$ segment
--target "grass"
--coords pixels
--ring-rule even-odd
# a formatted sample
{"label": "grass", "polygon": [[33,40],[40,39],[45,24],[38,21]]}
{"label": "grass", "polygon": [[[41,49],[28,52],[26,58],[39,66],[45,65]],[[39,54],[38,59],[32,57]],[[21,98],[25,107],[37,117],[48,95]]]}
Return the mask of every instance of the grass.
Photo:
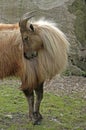
{"label": "grass", "polygon": [[33,126],[31,122],[29,122],[28,115],[28,106],[24,96],[22,92],[17,90],[19,89],[16,87],[12,87],[9,85],[5,85],[5,87],[3,83],[3,85],[0,85],[0,130],[85,130],[86,128],[86,101],[78,93],[64,96],[57,96],[52,93],[46,93],[44,94],[44,98],[41,105],[41,113],[42,113],[44,118],[40,126]]}

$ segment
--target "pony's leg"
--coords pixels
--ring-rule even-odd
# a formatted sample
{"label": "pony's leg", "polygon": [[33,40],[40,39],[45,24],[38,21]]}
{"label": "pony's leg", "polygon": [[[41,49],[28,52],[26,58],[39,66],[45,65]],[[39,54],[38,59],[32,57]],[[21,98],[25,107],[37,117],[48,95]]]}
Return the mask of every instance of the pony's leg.
{"label": "pony's leg", "polygon": [[34,95],[33,91],[31,92],[30,93],[29,89],[25,89],[27,90],[23,90],[24,93],[27,99],[29,106],[29,117],[32,121],[33,119],[34,107]]}
{"label": "pony's leg", "polygon": [[33,123],[37,123],[35,124],[40,123],[40,121],[42,118],[42,116],[39,111],[40,109],[40,104],[43,98],[43,82],[36,90],[35,88],[36,98],[35,108],[34,112],[35,110],[34,115],[36,119],[36,122]]}

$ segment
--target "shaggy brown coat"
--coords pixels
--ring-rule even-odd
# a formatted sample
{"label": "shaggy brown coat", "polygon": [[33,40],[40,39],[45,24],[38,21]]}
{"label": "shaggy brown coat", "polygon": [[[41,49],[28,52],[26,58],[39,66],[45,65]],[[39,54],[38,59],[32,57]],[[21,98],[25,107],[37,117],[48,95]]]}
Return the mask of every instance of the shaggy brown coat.
{"label": "shaggy brown coat", "polygon": [[20,77],[22,81],[22,84],[25,79],[25,63],[23,55],[23,49],[21,35],[20,33],[18,24],[0,24],[0,77],[1,79],[7,77],[7,76],[11,76],[15,75]]}

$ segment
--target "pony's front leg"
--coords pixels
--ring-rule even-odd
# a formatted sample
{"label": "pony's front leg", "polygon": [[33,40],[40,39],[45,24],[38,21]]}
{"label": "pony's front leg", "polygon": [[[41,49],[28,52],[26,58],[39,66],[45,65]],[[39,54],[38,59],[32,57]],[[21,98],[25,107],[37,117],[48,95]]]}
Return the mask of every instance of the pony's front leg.
{"label": "pony's front leg", "polygon": [[34,107],[34,95],[33,91],[29,91],[29,89],[25,89],[27,90],[23,90],[24,93],[27,99],[29,106],[29,116],[30,120],[33,120]]}
{"label": "pony's front leg", "polygon": [[43,98],[43,82],[36,90],[35,88],[36,97],[35,110],[34,115],[36,119],[37,120],[33,123],[36,124],[40,124],[41,118],[42,120],[42,115],[40,113],[40,105]]}

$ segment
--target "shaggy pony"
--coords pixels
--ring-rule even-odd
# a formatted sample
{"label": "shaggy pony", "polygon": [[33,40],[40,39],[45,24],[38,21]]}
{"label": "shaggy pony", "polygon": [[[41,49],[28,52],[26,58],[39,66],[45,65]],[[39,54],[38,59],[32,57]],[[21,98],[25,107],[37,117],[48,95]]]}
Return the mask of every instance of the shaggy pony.
{"label": "shaggy pony", "polygon": [[[40,104],[43,97],[43,85],[44,81],[48,78],[50,79],[57,74],[61,73],[65,68],[67,64],[67,53],[69,49],[69,44],[64,34],[56,27],[55,23],[52,23],[48,21],[38,20],[40,21],[30,23],[27,18],[25,19],[24,17],[24,20],[20,20],[19,24],[20,28],[20,30],[23,42],[23,47],[25,60],[26,66],[26,74],[27,80],[26,80],[28,85],[27,88],[22,88],[27,86],[24,86],[21,88],[25,94],[25,95],[27,98],[29,105],[29,115],[31,119],[32,121],[33,119],[34,124],[39,124],[39,123],[42,118],[42,116],[39,111],[40,107]],[[36,94],[37,97],[35,107],[34,104],[34,95],[33,90],[35,90]]]}
{"label": "shaggy pony", "polygon": [[[40,21],[30,23],[27,18],[25,18],[20,20],[19,25],[17,24],[0,24],[0,78],[2,78],[15,75],[21,78],[21,89],[24,93],[28,101],[29,107],[29,116],[31,120],[32,120],[34,124],[39,124],[39,123],[42,118],[42,116],[39,111],[40,109],[40,104],[43,97],[43,85],[44,81],[48,78],[50,79],[55,75],[60,73],[63,71],[67,64],[67,54],[69,46],[69,44],[65,37],[65,36],[55,25],[55,24],[48,21],[38,20]],[[34,90],[36,94],[36,101],[34,106],[34,104]]]}

